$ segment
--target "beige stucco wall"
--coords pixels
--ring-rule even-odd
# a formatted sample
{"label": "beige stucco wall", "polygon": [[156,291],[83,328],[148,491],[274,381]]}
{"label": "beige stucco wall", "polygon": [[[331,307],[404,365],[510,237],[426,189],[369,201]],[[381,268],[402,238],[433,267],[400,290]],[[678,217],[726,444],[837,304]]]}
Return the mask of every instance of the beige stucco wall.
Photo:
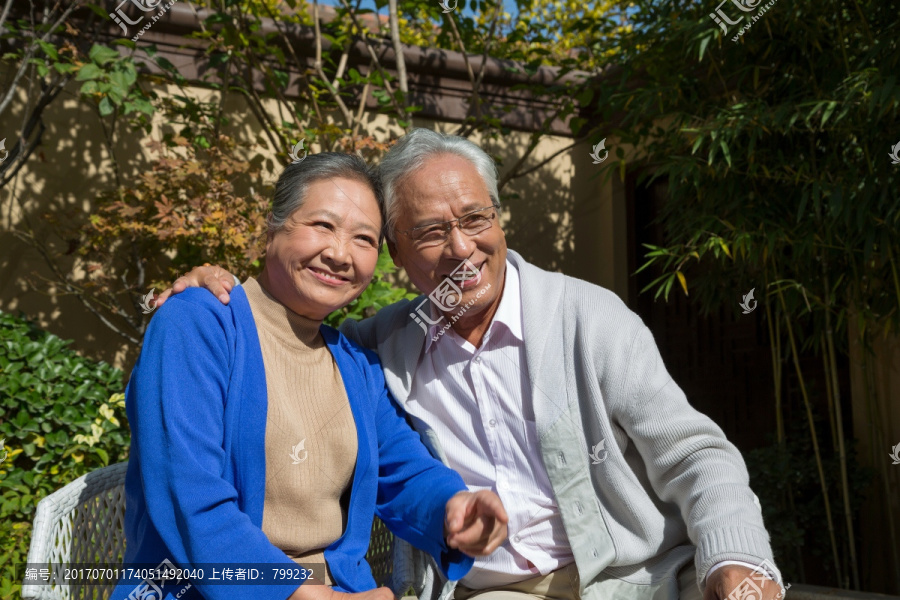
{"label": "beige stucco wall", "polygon": [[[46,212],[78,223],[87,219],[97,194],[115,187],[111,158],[103,142],[104,130],[97,112],[80,101],[74,84],[44,113],[45,130],[41,147],[11,184],[0,193],[0,311],[21,312],[44,328],[64,338],[74,340],[74,348],[87,355],[106,360],[130,370],[137,349],[109,329],[74,298],[62,295],[57,287],[44,281],[53,275],[37,251],[12,236],[9,228],[22,227],[28,219],[43,240],[51,235],[43,216]],[[624,196],[618,178],[604,184],[597,176],[598,165],[592,165],[587,144],[565,152],[537,171],[512,182],[505,188],[502,221],[511,247],[542,268],[560,271],[611,287],[624,296],[626,292]],[[156,116],[151,136],[119,127],[115,140],[115,153],[125,184],[150,165],[151,153],[145,146],[151,138],[172,127]],[[471,138],[501,159],[500,174],[507,173],[527,146],[530,133],[515,132],[493,141]],[[234,136],[245,141],[262,140],[259,125],[239,97],[231,97],[226,105]],[[22,119],[21,99],[0,121],[0,137],[7,137],[7,148],[11,147]],[[533,165],[573,142],[569,137],[545,136],[527,165]],[[391,128],[388,118],[374,113],[366,115],[368,133],[384,141],[403,132]],[[58,240],[51,245],[54,260],[78,279],[84,276],[75,257],[66,254],[67,244]],[[415,124],[448,132],[455,132],[457,125],[418,119]],[[272,169],[263,176],[267,183],[274,183],[282,160],[269,150]],[[202,96],[212,92],[196,89],[192,93]]]}

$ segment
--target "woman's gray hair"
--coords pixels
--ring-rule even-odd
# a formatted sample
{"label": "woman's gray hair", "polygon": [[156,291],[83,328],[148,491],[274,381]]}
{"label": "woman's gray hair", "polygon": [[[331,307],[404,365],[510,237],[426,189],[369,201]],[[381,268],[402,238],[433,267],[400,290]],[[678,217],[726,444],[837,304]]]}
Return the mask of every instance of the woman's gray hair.
{"label": "woman's gray hair", "polygon": [[418,128],[404,136],[391,148],[378,167],[384,189],[385,217],[385,229],[389,240],[394,241],[394,229],[398,215],[398,205],[396,201],[396,191],[403,179],[422,167],[428,157],[443,154],[452,154],[468,160],[478,171],[486,186],[493,204],[499,206],[499,198],[496,166],[492,158],[474,143],[463,137],[439,133],[428,129]]}
{"label": "woman's gray hair", "polygon": [[[270,234],[282,229],[290,216],[304,204],[309,186],[317,181],[336,178],[343,178],[355,180],[367,185],[372,189],[384,223],[384,197],[380,177],[376,169],[367,165],[365,161],[357,155],[332,152],[325,152],[309,155],[299,162],[290,164],[284,169],[276,182],[272,208],[266,220]],[[379,247],[383,241],[384,229],[382,226],[380,233]]]}

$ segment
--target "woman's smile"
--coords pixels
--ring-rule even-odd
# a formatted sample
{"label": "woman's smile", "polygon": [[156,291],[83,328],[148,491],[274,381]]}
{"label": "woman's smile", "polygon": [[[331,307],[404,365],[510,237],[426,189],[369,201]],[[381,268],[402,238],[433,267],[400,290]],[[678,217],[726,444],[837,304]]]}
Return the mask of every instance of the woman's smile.
{"label": "woman's smile", "polygon": [[338,275],[326,270],[310,266],[306,267],[315,277],[326,285],[335,286],[340,286],[349,283],[351,279]]}

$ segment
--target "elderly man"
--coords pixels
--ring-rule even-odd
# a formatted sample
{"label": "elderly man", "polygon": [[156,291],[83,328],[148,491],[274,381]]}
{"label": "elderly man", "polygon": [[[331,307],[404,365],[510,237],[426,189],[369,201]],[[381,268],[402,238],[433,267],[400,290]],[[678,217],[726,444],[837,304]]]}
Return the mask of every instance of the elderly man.
{"label": "elderly man", "polygon": [[[424,296],[389,306],[363,322],[345,321],[343,333],[379,354],[390,390],[434,454],[460,473],[469,489],[494,489],[509,510],[509,539],[494,555],[477,560],[471,572],[459,582],[432,581],[431,596],[443,600],[527,600],[532,597],[572,600],[693,598],[707,600],[745,597],[772,600],[784,594],[757,499],[751,490],[743,458],[712,420],[693,409],[664,366],[650,330],[612,291],[564,275],[543,271],[508,249],[500,222],[496,167],[488,155],[466,139],[418,129],[403,137],[381,162],[389,251]],[[203,267],[178,280],[173,289],[202,284],[226,302],[232,278],[216,267]],[[333,270],[340,274],[342,250],[335,248]]]}

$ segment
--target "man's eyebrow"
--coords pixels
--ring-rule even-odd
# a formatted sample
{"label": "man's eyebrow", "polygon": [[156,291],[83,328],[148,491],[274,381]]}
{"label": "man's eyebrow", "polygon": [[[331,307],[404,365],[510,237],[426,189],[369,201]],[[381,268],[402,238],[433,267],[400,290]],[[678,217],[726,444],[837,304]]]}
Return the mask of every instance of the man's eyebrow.
{"label": "man's eyebrow", "polygon": [[[478,201],[473,201],[463,206],[462,211],[462,216],[481,209],[488,208],[488,206],[484,206]],[[436,218],[434,219],[426,219],[412,226],[411,229],[442,223],[449,222],[446,220],[441,220]],[[456,220],[455,218],[450,220]]]}

